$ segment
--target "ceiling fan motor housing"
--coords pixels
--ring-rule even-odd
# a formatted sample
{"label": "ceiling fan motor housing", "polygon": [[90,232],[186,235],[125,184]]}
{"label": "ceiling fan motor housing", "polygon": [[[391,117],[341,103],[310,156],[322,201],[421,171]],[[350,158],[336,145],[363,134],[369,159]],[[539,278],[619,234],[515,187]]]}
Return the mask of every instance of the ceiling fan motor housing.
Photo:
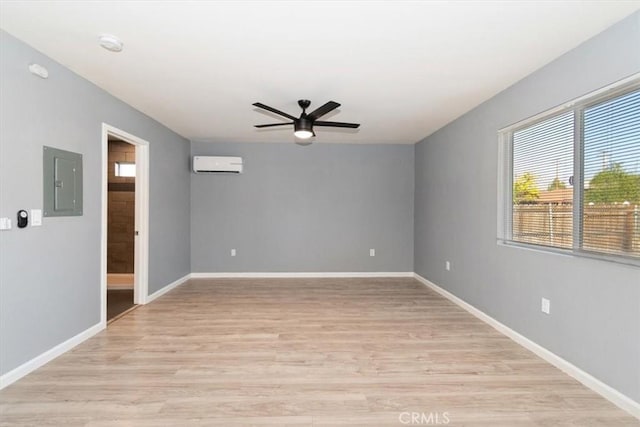
{"label": "ceiling fan motor housing", "polygon": [[294,131],[304,130],[311,131],[313,126],[313,122],[305,117],[300,118],[294,122]]}

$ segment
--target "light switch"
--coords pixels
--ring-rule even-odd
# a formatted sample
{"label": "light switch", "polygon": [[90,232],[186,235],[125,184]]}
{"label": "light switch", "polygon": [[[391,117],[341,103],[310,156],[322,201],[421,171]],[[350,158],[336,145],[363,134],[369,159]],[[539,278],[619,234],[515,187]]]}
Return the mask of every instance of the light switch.
{"label": "light switch", "polygon": [[42,210],[40,209],[31,209],[31,225],[34,226],[41,226],[42,224]]}
{"label": "light switch", "polygon": [[550,300],[546,298],[542,298],[541,301],[541,311],[546,314],[550,314]]}
{"label": "light switch", "polygon": [[10,230],[11,228],[11,219],[6,217],[2,217],[1,219],[0,217],[0,230]]}

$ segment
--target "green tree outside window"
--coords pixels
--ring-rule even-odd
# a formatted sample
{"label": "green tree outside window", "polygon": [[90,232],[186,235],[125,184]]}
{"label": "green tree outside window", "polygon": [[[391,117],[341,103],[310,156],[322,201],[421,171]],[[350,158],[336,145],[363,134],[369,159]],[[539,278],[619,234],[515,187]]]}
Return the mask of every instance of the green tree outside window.
{"label": "green tree outside window", "polygon": [[537,187],[536,178],[531,172],[526,172],[519,177],[518,176],[514,183],[513,196],[513,200],[515,204],[523,204],[535,202],[539,197],[540,193]]}

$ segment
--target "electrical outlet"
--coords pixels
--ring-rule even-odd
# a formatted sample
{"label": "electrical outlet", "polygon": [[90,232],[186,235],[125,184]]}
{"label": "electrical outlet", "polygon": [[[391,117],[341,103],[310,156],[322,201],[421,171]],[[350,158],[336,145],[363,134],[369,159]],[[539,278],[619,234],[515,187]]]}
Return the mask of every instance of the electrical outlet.
{"label": "electrical outlet", "polygon": [[445,263],[445,267],[447,271],[450,271],[451,267],[451,265],[450,261],[446,261]]}
{"label": "electrical outlet", "polygon": [[375,249],[371,248],[373,249],[370,249],[370,256],[373,257],[375,256]]}
{"label": "electrical outlet", "polygon": [[231,251],[230,252],[232,257],[235,257],[236,255],[236,249],[231,249]]}
{"label": "electrical outlet", "polygon": [[550,314],[550,300],[545,298],[542,298],[541,301],[541,311],[546,314]]}

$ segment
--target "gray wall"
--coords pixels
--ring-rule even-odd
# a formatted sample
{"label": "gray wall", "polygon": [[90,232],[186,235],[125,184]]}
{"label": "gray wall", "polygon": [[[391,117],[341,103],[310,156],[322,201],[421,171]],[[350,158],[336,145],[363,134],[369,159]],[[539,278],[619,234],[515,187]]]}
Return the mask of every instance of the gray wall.
{"label": "gray wall", "polygon": [[[561,57],[419,143],[416,148],[415,223],[415,271],[637,401],[640,401],[640,269],[613,263],[497,245],[497,133],[499,129],[640,71],[640,12],[630,17]],[[543,296],[551,299],[551,316],[540,312],[540,300]],[[445,260],[452,261],[452,271],[445,272]]]}
{"label": "gray wall", "polygon": [[[248,143],[244,144],[217,144],[192,142],[192,155],[231,155],[244,157],[245,173],[235,176],[192,174],[192,250],[192,272],[386,272],[413,271],[413,213],[414,145],[355,145],[318,143],[306,146],[289,143],[275,144]],[[230,257],[230,248],[237,248],[237,257]],[[376,257],[369,257],[369,248],[376,248]]]}
{"label": "gray wall", "polygon": [[[99,322],[100,314],[101,150],[101,123],[105,122],[149,141],[150,145],[150,294],[190,271],[189,222],[190,177],[188,168],[189,142],[6,33],[1,32],[0,40],[0,216],[11,217],[14,229],[0,232],[0,374],[3,374]],[[16,213],[19,209],[42,208],[42,145],[47,145],[83,154],[84,178],[84,215],[79,217],[44,218],[43,227],[15,228]],[[49,69],[49,78],[45,81],[30,74],[26,68],[35,61]]]}

